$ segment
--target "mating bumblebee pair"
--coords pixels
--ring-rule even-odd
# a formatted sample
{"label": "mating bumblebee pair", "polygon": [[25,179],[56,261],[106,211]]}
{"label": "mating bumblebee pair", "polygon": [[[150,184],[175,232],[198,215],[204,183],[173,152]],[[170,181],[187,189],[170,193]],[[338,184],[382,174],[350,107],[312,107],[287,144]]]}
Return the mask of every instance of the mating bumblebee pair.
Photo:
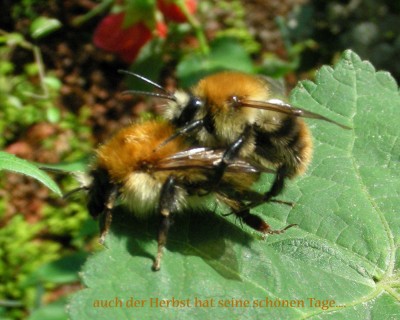
{"label": "mating bumblebee pair", "polygon": [[[188,207],[197,206],[205,195],[212,194],[229,207],[232,212],[248,226],[264,234],[281,233],[294,225],[289,225],[281,230],[272,230],[268,224],[258,216],[250,213],[250,208],[269,201],[282,202],[274,198],[282,192],[286,178],[292,178],[304,172],[311,159],[312,145],[310,133],[302,117],[321,119],[346,127],[317,114],[293,107],[279,100],[271,98],[270,86],[264,78],[237,72],[222,72],[203,78],[189,93],[181,90],[169,92],[157,84],[143,77],[125,71],[156,87],[160,92],[156,93],[133,91],[128,92],[154,96],[167,100],[163,121],[151,121],[134,124],[117,132],[111,139],[98,148],[91,172],[92,181],[87,187],[89,195],[88,208],[93,218],[104,214],[105,222],[100,233],[103,241],[110,225],[114,200],[120,197],[137,216],[146,216],[156,208],[161,218],[158,236],[158,250],[152,270],[159,270],[172,215]],[[263,172],[275,173],[275,178],[271,186],[263,195],[250,189]]]}

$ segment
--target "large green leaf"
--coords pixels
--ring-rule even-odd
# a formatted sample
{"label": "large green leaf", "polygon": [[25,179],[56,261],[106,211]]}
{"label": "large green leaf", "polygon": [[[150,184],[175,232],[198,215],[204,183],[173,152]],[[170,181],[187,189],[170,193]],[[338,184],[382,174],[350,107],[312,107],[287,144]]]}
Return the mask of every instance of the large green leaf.
{"label": "large green leaf", "polygon": [[[347,50],[334,69],[325,66],[319,71],[315,83],[307,81],[299,84],[292,94],[291,102],[295,105],[321,114],[354,128],[345,130],[326,122],[307,119],[314,137],[315,150],[313,162],[305,176],[290,182],[281,198],[296,202],[295,208],[274,204],[267,204],[254,210],[264,217],[275,228],[280,228],[289,223],[298,223],[298,228],[292,228],[282,235],[269,236],[265,241],[248,229],[244,229],[230,217],[222,217],[220,209],[179,216],[171,230],[161,270],[156,273],[149,270],[156,250],[156,220],[140,221],[122,209],[115,212],[112,230],[106,241],[106,249],[93,255],[84,266],[82,273],[86,288],[74,295],[69,306],[69,313],[72,319],[302,319],[395,319],[400,317],[399,258],[396,250],[399,246],[400,170],[400,99],[397,85],[388,73],[375,71],[370,63],[361,61],[357,55]],[[108,308],[95,307],[99,300],[109,300],[114,303]],[[143,300],[143,305],[127,308],[134,299]],[[219,306],[225,300],[236,302],[235,306]],[[170,306],[160,306],[161,299],[170,299]],[[180,306],[174,306],[172,299],[182,299]],[[263,190],[269,187],[261,184],[257,187]],[[323,309],[323,302],[331,306]],[[248,300],[249,306],[242,306]]]}

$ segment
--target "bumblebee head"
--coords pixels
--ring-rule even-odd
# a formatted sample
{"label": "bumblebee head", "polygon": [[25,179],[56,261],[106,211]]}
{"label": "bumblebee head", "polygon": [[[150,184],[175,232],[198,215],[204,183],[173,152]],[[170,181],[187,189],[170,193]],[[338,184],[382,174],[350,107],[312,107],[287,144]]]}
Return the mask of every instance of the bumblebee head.
{"label": "bumblebee head", "polygon": [[204,105],[204,101],[200,98],[194,95],[189,93],[182,90],[178,90],[174,93],[175,101],[170,101],[165,109],[164,113],[164,117],[172,122],[175,126],[180,127],[185,125],[193,121],[202,109]]}
{"label": "bumblebee head", "polygon": [[174,92],[171,92],[167,90],[160,85],[138,74],[125,70],[119,70],[120,73],[124,73],[135,77],[151,85],[162,92],[153,92],[134,90],[128,90],[123,93],[128,94],[139,94],[169,100],[164,112],[164,117],[169,120],[175,125],[179,127],[184,125],[194,120],[200,109],[203,109],[204,103],[202,99],[197,96],[182,90],[178,90]]}

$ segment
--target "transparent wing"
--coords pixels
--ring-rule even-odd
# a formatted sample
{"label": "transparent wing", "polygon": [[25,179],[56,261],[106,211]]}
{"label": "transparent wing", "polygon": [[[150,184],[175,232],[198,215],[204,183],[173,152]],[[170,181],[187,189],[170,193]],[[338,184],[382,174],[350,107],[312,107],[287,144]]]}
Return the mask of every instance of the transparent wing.
{"label": "transparent wing", "polygon": [[283,101],[287,101],[287,93],[284,79],[281,78],[279,79],[272,78],[265,75],[258,75],[258,78],[262,80],[261,81],[265,83],[266,87],[267,87],[271,97],[282,100]]}
{"label": "transparent wing", "polygon": [[300,117],[317,119],[326,121],[334,124],[344,129],[352,129],[349,127],[344,125],[323,116],[319,114],[295,107],[278,99],[272,99],[265,101],[259,101],[255,100],[243,99],[236,98],[234,102],[236,106],[237,105],[243,107],[247,107],[273,111],[286,114],[293,116]]}
{"label": "transparent wing", "polygon": [[[195,148],[192,148],[175,154],[169,157],[167,157],[159,161],[155,169],[158,170],[168,170],[191,169],[195,168],[206,169],[214,169],[220,162],[224,153],[224,149]],[[255,173],[259,172],[276,173],[273,170],[259,166],[256,164],[252,164],[238,157],[229,163],[226,170],[228,172],[232,172]]]}

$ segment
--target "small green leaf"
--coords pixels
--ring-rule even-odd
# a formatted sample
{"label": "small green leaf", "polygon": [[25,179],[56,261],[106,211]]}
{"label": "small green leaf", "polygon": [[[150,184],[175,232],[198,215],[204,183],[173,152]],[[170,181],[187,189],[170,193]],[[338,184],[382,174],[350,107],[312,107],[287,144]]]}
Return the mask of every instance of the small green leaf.
{"label": "small green leaf", "polygon": [[5,43],[10,46],[14,46],[21,45],[23,44],[25,40],[22,34],[14,32],[15,33],[7,33],[3,35],[0,36],[0,43]]}
{"label": "small green leaf", "polygon": [[15,96],[9,95],[7,95],[3,101],[4,105],[4,106],[18,109],[22,109],[23,105],[23,104],[20,99]]}
{"label": "small green leaf", "polygon": [[39,17],[32,22],[30,29],[31,34],[32,38],[37,39],[41,38],[48,35],[53,32],[59,29],[62,25],[60,21],[56,19],[52,18],[45,17],[41,16],[43,17]]}
{"label": "small green leaf", "polygon": [[41,170],[35,165],[23,159],[21,159],[11,154],[6,153],[0,151],[0,171],[3,170],[11,171],[23,174],[31,177],[36,179],[42,183],[48,188],[57,194],[57,195],[62,196],[62,192],[57,185],[45,172]]}
{"label": "small green leaf", "polygon": [[138,22],[143,21],[152,24],[154,20],[155,4],[154,0],[129,0],[125,2],[125,10],[126,14],[124,20],[123,27],[128,27]]}
{"label": "small green leaf", "polygon": [[14,69],[14,64],[12,62],[8,61],[0,61],[0,75],[5,75],[11,73]]}
{"label": "small green leaf", "polygon": [[53,76],[48,76],[44,77],[44,84],[46,85],[51,89],[55,91],[59,91],[60,90],[62,86],[62,82],[57,78]]}
{"label": "small green leaf", "polygon": [[32,76],[34,76],[38,74],[39,70],[39,66],[36,62],[32,62],[34,63],[31,63],[24,65],[24,71],[27,75]]}
{"label": "small green leaf", "polygon": [[61,116],[59,108],[55,107],[51,107],[46,110],[46,112],[47,120],[51,123],[56,123],[60,121],[60,118]]}
{"label": "small green leaf", "polygon": [[[347,50],[335,67],[323,67],[318,73],[315,82],[307,81],[299,83],[291,95],[291,104],[323,115],[343,124],[351,126],[353,130],[345,130],[333,124],[318,120],[306,119],[312,132],[315,149],[312,164],[304,176],[288,182],[285,192],[278,198],[296,203],[294,208],[273,203],[269,203],[252,210],[277,229],[291,223],[299,224],[282,235],[268,236],[265,241],[260,240],[255,233],[235,222],[234,217],[222,217],[223,210],[220,206],[191,214],[177,215],[169,235],[161,269],[157,274],[150,270],[157,248],[158,219],[138,220],[132,213],[117,209],[113,217],[112,229],[106,240],[106,248],[89,258],[82,271],[84,283],[88,287],[73,296],[69,308],[70,319],[159,319],[361,319],[397,319],[400,312],[399,272],[400,220],[399,216],[400,200],[400,98],[398,86],[387,72],[377,72],[369,62],[363,61],[353,52]],[[121,306],[103,308],[95,304],[101,300],[114,302],[121,301]],[[273,177],[264,176],[257,189],[267,191]],[[144,306],[133,307],[129,303],[135,299],[144,300]],[[159,303],[162,299],[170,300],[168,305]],[[181,301],[179,306],[173,305],[173,299]],[[242,307],[247,300],[251,307]]]}

